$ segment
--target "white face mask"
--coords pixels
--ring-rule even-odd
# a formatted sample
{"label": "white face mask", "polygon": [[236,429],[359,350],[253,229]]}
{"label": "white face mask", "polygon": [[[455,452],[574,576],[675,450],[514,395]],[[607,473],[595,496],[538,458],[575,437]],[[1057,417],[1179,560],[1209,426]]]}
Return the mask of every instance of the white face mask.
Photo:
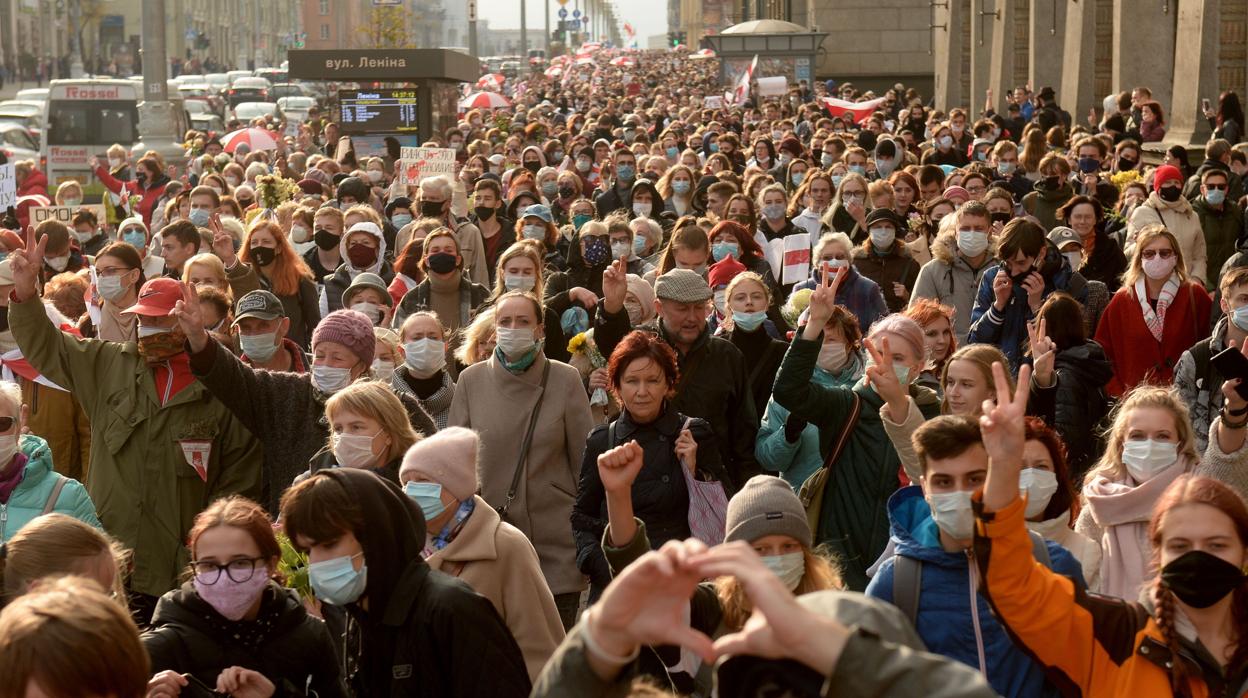
{"label": "white face mask", "polygon": [[366,302],[362,302],[351,305],[350,308],[366,315],[375,326],[380,322],[382,315],[380,308],[377,304]]}
{"label": "white face mask", "polygon": [[836,372],[842,369],[846,364],[849,354],[845,342],[832,341],[823,343],[815,364],[821,369],[830,373]]}
{"label": "white face mask", "polygon": [[1069,252],[1062,253],[1073,271],[1077,271],[1082,263],[1082,254],[1078,251],[1071,251]]}
{"label": "white face mask", "polygon": [[240,181],[237,177],[231,176],[226,176],[224,178],[228,186],[232,187],[237,187]]}
{"label": "white face mask", "polygon": [[971,505],[971,499],[972,493],[968,491],[957,491],[944,493],[932,493],[928,495],[929,503],[933,519],[939,528],[953,539],[960,540],[970,539],[974,531],[974,517]]}
{"label": "white face mask", "polygon": [[1174,443],[1147,439],[1124,441],[1122,449],[1122,460],[1128,471],[1136,481],[1142,483],[1151,479],[1161,472],[1172,466],[1178,460],[1178,445]]}
{"label": "white face mask", "polygon": [[1057,491],[1058,485],[1055,473],[1038,468],[1027,468],[1020,472],[1019,480],[1020,492],[1028,497],[1025,512],[1025,517],[1030,519],[1040,515],[1047,507],[1053,495]]}
{"label": "white face mask", "polygon": [[278,350],[278,344],[275,333],[266,333],[264,334],[246,335],[240,334],[239,341],[242,352],[251,360],[262,363],[268,362]]}
{"label": "white face mask", "polygon": [[105,277],[101,276],[97,278],[97,289],[106,301],[114,301],[120,298],[128,290],[123,286],[122,279],[122,275]]}
{"label": "white face mask", "polygon": [[536,343],[533,328],[514,328],[496,327],[496,344],[509,359],[516,359],[532,349]]}
{"label": "white face mask", "polygon": [[95,231],[80,232],[74,229],[72,232],[75,238],[81,243],[85,243],[92,239],[95,235]]}
{"label": "white face mask", "polygon": [[341,433],[334,434],[331,440],[334,456],[340,466],[351,468],[364,468],[374,463],[378,457],[373,453],[373,446],[376,439],[381,433],[380,429],[377,434],[371,436]]}
{"label": "white face mask", "polygon": [[395,362],[378,359],[372,363],[372,371],[374,378],[388,383],[395,369]]}
{"label": "white face mask", "polygon": [[302,226],[292,226],[291,228],[290,235],[292,242],[299,243],[305,243],[310,240],[310,236],[306,227]]}
{"label": "white face mask", "polygon": [[536,278],[533,276],[514,274],[504,274],[504,285],[508,291],[530,291],[535,288]]}
{"label": "white face mask", "polygon": [[957,234],[957,247],[963,254],[969,257],[976,257],[984,253],[988,246],[988,233],[971,230],[959,230]]}
{"label": "white face mask", "polygon": [[69,262],[69,255],[62,255],[64,256],[52,257],[46,257],[45,260],[50,267],[58,272],[64,271],[67,267]]}
{"label": "white face mask", "polygon": [[633,208],[634,214],[638,217],[647,217],[650,215],[652,208],[652,204],[648,202],[638,202],[633,204]]}
{"label": "white face mask", "polygon": [[350,369],[333,367],[314,364],[312,368],[312,382],[315,387],[322,392],[328,394],[336,393],[351,383]]}
{"label": "white face mask", "polygon": [[[10,435],[0,436],[0,467],[7,467],[12,461],[14,457],[19,451],[19,446],[20,432],[14,429],[14,433]],[[15,416],[15,423],[17,419]]]}
{"label": "white face mask", "polygon": [[109,157],[108,161],[110,169],[114,169],[120,166],[123,162],[121,158]]}
{"label": "white face mask", "polygon": [[405,355],[405,363],[418,378],[427,378],[443,368],[446,363],[444,342],[430,338],[426,338],[409,342],[404,345]]}
{"label": "white face mask", "polygon": [[803,551],[773,556],[763,556],[761,562],[780,578],[790,592],[794,591],[800,583],[805,573],[805,561]]}

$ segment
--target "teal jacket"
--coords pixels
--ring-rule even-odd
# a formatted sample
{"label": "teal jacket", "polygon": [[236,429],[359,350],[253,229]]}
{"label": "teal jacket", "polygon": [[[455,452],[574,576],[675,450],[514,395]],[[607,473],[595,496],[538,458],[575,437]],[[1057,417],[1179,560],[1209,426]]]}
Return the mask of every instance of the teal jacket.
{"label": "teal jacket", "polygon": [[[899,488],[900,460],[880,421],[879,411],[884,401],[862,379],[852,387],[825,387],[812,382],[812,376],[821,346],[821,340],[803,340],[800,335],[795,338],[778,371],[773,394],[776,402],[819,429],[820,456],[827,456],[841,432],[852,409],[852,396],[856,393],[862,401],[860,415],[842,454],[833,465],[826,487],[815,537],[816,543],[825,544],[841,566],[846,588],[862,592],[869,580],[866,571],[882,553],[889,539],[890,527],[887,511],[888,498]],[[939,415],[939,401],[932,390],[911,384],[910,394],[926,419]]]}
{"label": "teal jacket", "polygon": [[[768,402],[755,444],[755,457],[766,471],[778,472],[796,491],[823,463],[820,447],[819,429],[810,423],[805,426],[796,441],[789,441],[786,437],[784,427],[790,413],[772,397]],[[813,381],[823,387],[851,386],[863,375],[864,365],[861,357],[854,357],[853,363],[834,375],[817,367],[813,373]]]}
{"label": "teal jacket", "polygon": [[[58,478],[52,467],[52,453],[44,439],[33,435],[25,435],[21,437],[20,449],[27,459],[21,482],[11,494],[7,503],[0,504],[0,542],[7,542],[24,526],[44,511]],[[102,528],[93,503],[82,484],[75,480],[67,478],[57,498],[53,511],[70,516],[98,528]]]}

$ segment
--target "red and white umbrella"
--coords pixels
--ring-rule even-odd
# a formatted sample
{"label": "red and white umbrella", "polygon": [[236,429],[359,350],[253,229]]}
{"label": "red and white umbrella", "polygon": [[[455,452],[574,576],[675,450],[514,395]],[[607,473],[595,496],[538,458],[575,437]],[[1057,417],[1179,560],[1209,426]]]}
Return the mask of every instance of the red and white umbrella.
{"label": "red and white umbrella", "polygon": [[588,42],[581,45],[577,52],[577,56],[588,55],[602,48],[602,44],[598,42]]}
{"label": "red and white umbrella", "polygon": [[476,83],[476,87],[483,90],[486,89],[500,90],[505,82],[505,76],[500,73],[490,73],[482,76]]}
{"label": "red and white umbrella", "polygon": [[251,151],[264,150],[274,150],[278,147],[273,133],[264,128],[250,127],[235,131],[224,136],[221,140],[221,144],[226,152],[233,153],[239,144],[246,144]]}
{"label": "red and white umbrella", "polygon": [[595,65],[595,60],[591,57],[582,57],[575,60],[575,65],[579,66],[586,65]]}
{"label": "red and white umbrella", "polygon": [[558,78],[564,73],[564,68],[560,66],[553,66],[544,71],[544,75],[548,78]]}
{"label": "red and white umbrella", "polygon": [[631,67],[636,65],[636,58],[629,56],[619,56],[610,60],[610,64],[614,66],[627,67]]}
{"label": "red and white umbrella", "polygon": [[472,109],[493,109],[506,108],[511,106],[511,102],[505,97],[497,92],[485,91],[481,91],[470,94],[459,102],[459,108],[462,112]]}
{"label": "red and white umbrella", "polygon": [[704,48],[694,53],[689,56],[690,59],[705,59],[714,58],[716,55],[712,49]]}
{"label": "red and white umbrella", "polygon": [[550,66],[562,66],[567,64],[571,62],[572,56],[567,54],[563,54],[555,57],[550,60]]}

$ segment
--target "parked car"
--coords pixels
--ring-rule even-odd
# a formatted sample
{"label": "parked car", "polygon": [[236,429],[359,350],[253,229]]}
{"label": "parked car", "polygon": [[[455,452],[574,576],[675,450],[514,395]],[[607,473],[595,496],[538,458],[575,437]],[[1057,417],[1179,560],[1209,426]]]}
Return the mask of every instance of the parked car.
{"label": "parked car", "polygon": [[22,125],[30,136],[37,144],[42,130],[42,123],[43,119],[42,114],[37,111],[32,112],[27,110],[10,109],[0,108],[0,122],[15,123]]}
{"label": "parked car", "polygon": [[277,104],[272,102],[244,102],[235,106],[233,112],[233,118],[245,123],[250,121],[258,117],[271,116],[277,119],[282,118],[282,113]]}
{"label": "parked car", "polygon": [[39,142],[31,138],[24,125],[14,122],[0,121],[0,149],[9,163],[22,160],[32,160],[39,161]]}
{"label": "parked car", "polygon": [[223,135],[226,130],[226,126],[221,117],[210,112],[203,112],[199,113],[191,113],[189,118],[192,128],[204,133],[213,132],[219,135]]}
{"label": "parked car", "polygon": [[226,73],[229,85],[233,86],[234,82],[241,78],[252,77],[253,75],[252,71],[244,70],[233,70]]}
{"label": "parked car", "polygon": [[42,103],[46,103],[48,99],[49,88],[26,88],[18,91],[15,95],[14,99],[20,101],[30,101]]}
{"label": "parked car", "polygon": [[309,110],[317,104],[314,98],[302,96],[290,96],[277,99],[277,105],[288,121],[292,121],[296,123],[300,123],[307,121]]}
{"label": "parked car", "polygon": [[226,99],[230,107],[235,107],[244,102],[266,102],[270,100],[269,90],[271,86],[265,78],[245,77],[235,81],[227,92]]}

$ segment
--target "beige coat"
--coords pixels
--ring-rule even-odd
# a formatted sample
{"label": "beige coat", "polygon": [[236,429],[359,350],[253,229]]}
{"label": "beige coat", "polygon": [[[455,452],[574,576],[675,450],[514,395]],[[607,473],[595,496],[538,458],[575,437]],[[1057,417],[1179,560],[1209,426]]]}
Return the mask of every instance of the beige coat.
{"label": "beige coat", "polygon": [[480,496],[475,496],[476,507],[456,538],[426,560],[432,568],[461,579],[492,602],[520,647],[531,680],[535,680],[565,635],[553,596],[543,577],[536,551],[526,537],[515,527],[502,521],[496,511]]}
{"label": "beige coat", "polygon": [[1207,275],[1207,252],[1204,234],[1199,217],[1186,199],[1182,198],[1175,202],[1166,202],[1154,191],[1146,201],[1133,211],[1128,222],[1126,243],[1124,251],[1128,258],[1132,256],[1137,235],[1142,228],[1151,225],[1161,225],[1174,235],[1182,250],[1188,273],[1208,286],[1208,282],[1216,284],[1217,270],[1213,270],[1214,279]]}
{"label": "beige coat", "polygon": [[[546,391],[529,452],[529,457],[506,519],[529,538],[537,552],[545,579],[554,595],[582,591],[587,582],[575,565],[576,550],[570,521],[586,439],[592,426],[588,397],[578,371],[562,362],[552,361]],[[459,377],[448,420],[449,425],[475,429],[481,440],[478,474],[482,497],[494,508],[505,504],[532,409],[536,405],[543,368],[548,361],[539,351],[538,357],[526,372],[515,376],[504,368],[495,357],[468,367]]]}

